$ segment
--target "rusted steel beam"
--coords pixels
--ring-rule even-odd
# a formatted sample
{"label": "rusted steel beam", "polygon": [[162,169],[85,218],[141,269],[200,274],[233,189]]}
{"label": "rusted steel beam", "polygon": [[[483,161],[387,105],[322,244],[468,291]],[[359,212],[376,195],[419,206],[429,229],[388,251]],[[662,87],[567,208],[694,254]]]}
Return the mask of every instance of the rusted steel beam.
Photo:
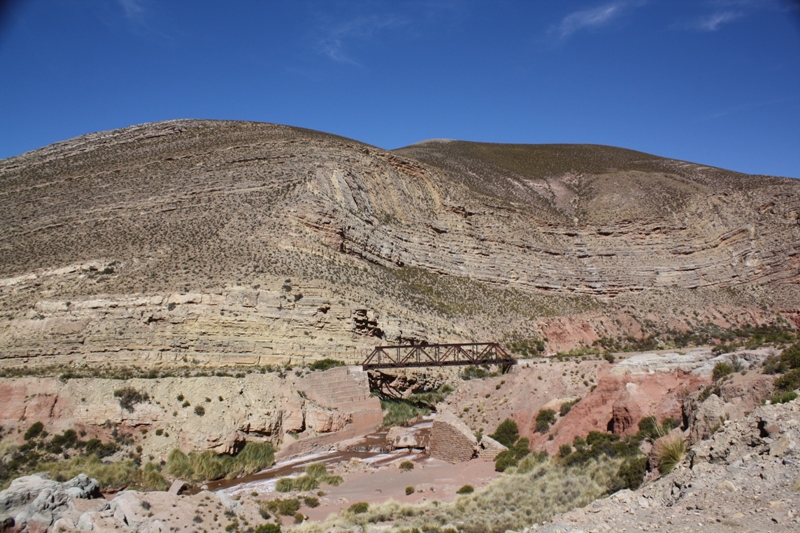
{"label": "rusted steel beam", "polygon": [[464,343],[455,344],[397,345],[376,347],[364,361],[361,365],[363,369],[405,368],[437,366],[494,365],[500,365],[506,368],[517,363],[498,343]]}

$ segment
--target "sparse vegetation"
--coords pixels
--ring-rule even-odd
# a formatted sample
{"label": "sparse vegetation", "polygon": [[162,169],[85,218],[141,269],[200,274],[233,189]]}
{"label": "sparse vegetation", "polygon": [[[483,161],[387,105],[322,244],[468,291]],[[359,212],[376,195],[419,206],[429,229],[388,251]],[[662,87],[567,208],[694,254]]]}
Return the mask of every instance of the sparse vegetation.
{"label": "sparse vegetation", "polygon": [[237,455],[218,455],[209,450],[202,452],[192,452],[186,454],[179,450],[174,450],[170,453],[167,463],[167,470],[170,475],[196,481],[204,481],[248,475],[268,467],[274,463],[274,447],[269,443],[248,442]]}
{"label": "sparse vegetation", "polygon": [[342,361],[334,359],[329,358],[325,358],[313,362],[309,365],[309,369],[313,371],[323,371],[328,370],[332,368],[340,366],[344,366],[346,363]]}
{"label": "sparse vegetation", "polygon": [[276,490],[279,492],[304,491],[310,491],[318,488],[320,484],[327,484],[333,486],[337,486],[343,482],[343,478],[336,475],[330,475],[326,467],[321,463],[313,463],[306,466],[304,475],[293,478],[281,478],[276,483]]}
{"label": "sparse vegetation", "polygon": [[135,405],[139,403],[144,403],[150,400],[148,393],[140,391],[128,386],[114,391],[114,397],[118,398],[120,406],[124,409],[130,412],[133,412]]}

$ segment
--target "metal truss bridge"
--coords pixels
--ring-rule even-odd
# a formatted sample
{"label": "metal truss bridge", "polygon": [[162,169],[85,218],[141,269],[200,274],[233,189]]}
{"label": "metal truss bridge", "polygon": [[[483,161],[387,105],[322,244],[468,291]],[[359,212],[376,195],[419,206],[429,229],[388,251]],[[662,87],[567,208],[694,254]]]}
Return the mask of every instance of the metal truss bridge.
{"label": "metal truss bridge", "polygon": [[376,347],[361,365],[364,370],[372,370],[392,368],[481,365],[501,365],[504,372],[517,363],[498,343],[471,343],[469,344],[426,344],[383,346]]}

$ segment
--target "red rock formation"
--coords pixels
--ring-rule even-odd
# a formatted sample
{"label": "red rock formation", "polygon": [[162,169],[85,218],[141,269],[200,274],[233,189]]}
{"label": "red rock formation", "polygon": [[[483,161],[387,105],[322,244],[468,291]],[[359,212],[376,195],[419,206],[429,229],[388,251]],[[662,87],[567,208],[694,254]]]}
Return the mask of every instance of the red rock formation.
{"label": "red rock formation", "polygon": [[[577,437],[583,437],[590,431],[611,431],[618,434],[630,434],[638,431],[638,423],[644,417],[655,416],[659,422],[668,417],[681,420],[682,397],[709,383],[710,378],[691,375],[680,371],[643,374],[614,375],[605,373],[600,376],[597,388],[573,407],[567,415],[556,422],[546,436],[530,431],[536,424],[526,424],[522,435],[531,438],[532,448],[546,450],[553,455],[561,444],[570,443]],[[537,413],[529,413],[532,420]],[[554,438],[548,441],[550,434]]]}

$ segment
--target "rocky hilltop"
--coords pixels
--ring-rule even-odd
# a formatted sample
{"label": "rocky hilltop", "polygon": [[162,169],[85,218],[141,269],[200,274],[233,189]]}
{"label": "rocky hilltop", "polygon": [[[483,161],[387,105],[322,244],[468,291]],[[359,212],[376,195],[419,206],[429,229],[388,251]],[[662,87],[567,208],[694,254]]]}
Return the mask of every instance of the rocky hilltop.
{"label": "rocky hilltop", "polygon": [[358,361],[376,344],[416,339],[438,342],[475,340],[540,341],[549,352],[606,340],[634,339],[699,330],[721,330],[784,321],[799,325],[800,182],[776,177],[752,176],[611,147],[578,145],[499,145],[432,140],[392,152],[324,133],[270,124],[179,120],[91,134],[0,161],[0,351],[4,364],[266,364],[329,357]]}

